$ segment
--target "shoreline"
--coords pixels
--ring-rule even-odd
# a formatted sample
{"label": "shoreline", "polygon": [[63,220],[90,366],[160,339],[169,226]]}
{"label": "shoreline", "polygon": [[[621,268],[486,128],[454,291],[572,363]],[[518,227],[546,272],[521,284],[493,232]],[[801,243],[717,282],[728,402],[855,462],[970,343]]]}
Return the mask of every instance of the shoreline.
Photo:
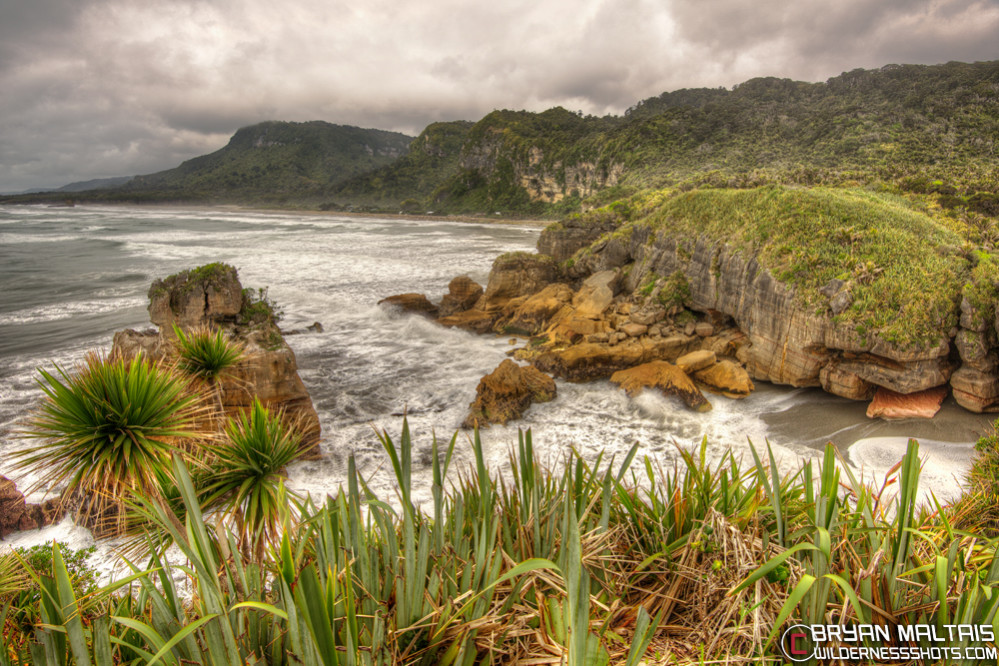
{"label": "shoreline", "polygon": [[107,207],[127,209],[132,208],[159,210],[226,211],[235,211],[255,213],[277,213],[295,215],[356,217],[373,219],[434,221],[533,227],[542,229],[558,220],[551,219],[497,216],[483,216],[463,214],[422,214],[384,213],[272,207],[240,204],[168,203],[86,202],[78,202],[73,206],[64,206],[41,203],[4,203],[1,205],[26,206],[63,209]]}

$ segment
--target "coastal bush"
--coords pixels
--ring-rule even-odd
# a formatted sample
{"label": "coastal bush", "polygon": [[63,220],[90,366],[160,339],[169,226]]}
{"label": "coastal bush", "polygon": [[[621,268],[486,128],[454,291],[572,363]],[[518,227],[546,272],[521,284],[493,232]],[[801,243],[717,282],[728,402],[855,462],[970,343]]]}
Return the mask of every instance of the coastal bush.
{"label": "coastal bush", "polygon": [[268,297],[268,289],[266,287],[255,290],[245,287],[242,293],[243,301],[238,320],[240,324],[250,326],[275,326],[283,316],[283,311]]}
{"label": "coastal bush", "polygon": [[178,358],[178,367],[190,376],[212,383],[216,383],[224,372],[239,363],[244,352],[240,344],[229,339],[223,330],[197,329],[186,333],[174,323],[173,328]]}
{"label": "coastal bush", "polygon": [[207,451],[211,455],[200,491],[204,499],[204,506],[222,510],[235,524],[235,534],[246,549],[254,549],[261,558],[264,546],[277,540],[281,526],[290,518],[288,495],[283,483],[286,466],[303,454],[300,448],[301,437],[296,428],[287,424],[282,413],[272,413],[255,397],[251,407],[225,423],[223,441],[217,445],[207,444]]}
{"label": "coastal bush", "polygon": [[115,533],[122,529],[125,521],[122,500],[136,493],[157,496],[156,474],[168,466],[178,439],[192,436],[195,419],[200,409],[196,396],[189,393],[187,384],[168,369],[153,364],[140,355],[128,361],[90,353],[81,367],[70,373],[57,366],[54,374],[41,369],[39,385],[45,395],[23,434],[40,442],[12,454],[14,468],[39,476],[36,485],[51,488],[66,484],[63,497],[78,505],[76,518],[92,524],[98,533]]}

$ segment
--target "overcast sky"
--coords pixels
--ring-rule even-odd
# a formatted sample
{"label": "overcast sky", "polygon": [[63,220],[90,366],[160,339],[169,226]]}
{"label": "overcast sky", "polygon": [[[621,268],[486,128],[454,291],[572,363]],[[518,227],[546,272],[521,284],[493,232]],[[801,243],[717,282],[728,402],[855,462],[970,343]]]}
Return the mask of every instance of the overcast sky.
{"label": "overcast sky", "polygon": [[122,0],[0,0],[0,192],[61,185],[83,179],[154,172],[222,147],[237,128],[265,120],[317,120],[415,133],[436,120],[477,119],[494,108],[541,110],[558,105],[592,114],[621,113],[640,99],[684,87],[727,87],[758,75],[820,81],[858,67],[871,68],[893,63],[934,63],[999,59],[999,0],[493,0],[487,3],[452,0]]}

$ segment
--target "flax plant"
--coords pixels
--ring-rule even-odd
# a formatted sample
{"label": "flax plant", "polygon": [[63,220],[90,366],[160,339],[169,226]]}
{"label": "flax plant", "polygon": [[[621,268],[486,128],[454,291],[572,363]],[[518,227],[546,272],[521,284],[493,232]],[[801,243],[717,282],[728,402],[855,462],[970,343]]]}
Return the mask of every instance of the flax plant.
{"label": "flax plant", "polygon": [[126,521],[121,501],[137,493],[155,497],[159,496],[158,478],[166,469],[179,440],[194,435],[194,424],[200,410],[196,397],[189,392],[187,384],[168,369],[152,364],[140,355],[130,360],[113,359],[91,352],[82,366],[70,373],[57,366],[54,374],[41,369],[39,385],[45,395],[23,434],[39,442],[13,454],[14,468],[40,476],[35,488],[67,485],[63,497],[78,503],[77,518],[92,525],[100,534],[120,532]]}
{"label": "flax plant", "polygon": [[281,526],[291,517],[288,493],[284,485],[285,467],[302,455],[300,434],[295,426],[286,422],[283,412],[271,412],[255,397],[250,408],[227,421],[221,443],[206,445],[211,457],[204,475],[201,494],[205,506],[220,509],[236,523],[235,531],[244,550],[251,550],[261,557],[267,543],[278,543]]}

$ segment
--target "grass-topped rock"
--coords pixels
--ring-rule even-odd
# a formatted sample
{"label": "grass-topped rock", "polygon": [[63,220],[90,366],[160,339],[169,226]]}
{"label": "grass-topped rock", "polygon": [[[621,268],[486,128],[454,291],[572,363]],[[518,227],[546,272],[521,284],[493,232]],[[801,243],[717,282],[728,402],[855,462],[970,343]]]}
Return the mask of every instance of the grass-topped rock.
{"label": "grass-topped rock", "polygon": [[235,321],[244,307],[244,296],[235,267],[217,262],[181,272],[153,282],[148,294],[150,299],[149,311],[151,322],[169,330],[175,324],[183,328],[189,328]]}
{"label": "grass-topped rock", "polygon": [[[752,377],[795,386],[820,386],[833,393],[856,399],[868,398],[878,386],[905,394],[947,384],[956,367],[951,343],[956,336],[962,340],[958,350],[980,375],[994,370],[989,350],[972,343],[994,339],[994,285],[987,277],[992,255],[970,252],[979,231],[955,217],[904,197],[855,188],[809,188],[770,186],[751,189],[662,190],[634,196],[627,203],[631,218],[574,255],[573,273],[582,276],[613,267],[620,269],[636,303],[665,291],[676,296],[679,290],[665,288],[668,281],[684,283],[682,304],[696,311],[730,316],[752,343],[744,360]],[[962,297],[965,303],[968,332],[961,329]],[[999,380],[975,375],[979,385]]]}

